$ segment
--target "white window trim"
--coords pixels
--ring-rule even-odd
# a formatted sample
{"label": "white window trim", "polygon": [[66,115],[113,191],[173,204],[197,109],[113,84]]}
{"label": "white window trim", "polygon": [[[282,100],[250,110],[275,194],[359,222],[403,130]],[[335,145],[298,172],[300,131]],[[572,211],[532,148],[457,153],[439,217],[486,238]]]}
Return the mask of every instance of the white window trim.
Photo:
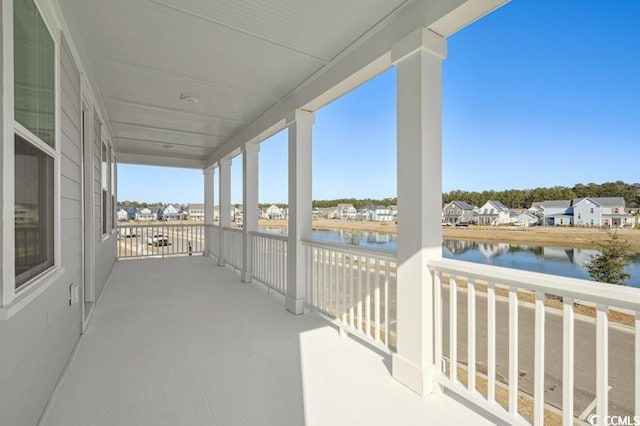
{"label": "white window trim", "polygon": [[[55,96],[54,100],[55,118],[55,148],[50,147],[22,125],[15,120],[14,111],[14,60],[3,60],[3,99],[3,154],[2,195],[3,199],[2,212],[2,280],[0,299],[0,320],[7,320],[52,285],[65,272],[61,265],[60,213],[60,200],[61,112],[60,33],[49,4],[38,0],[34,0],[39,13],[54,43],[54,74]],[[15,227],[7,224],[15,224],[15,145],[14,141],[16,133],[53,158],[54,176],[53,192],[54,212],[53,223],[54,253],[53,266],[22,285],[19,289],[15,289]],[[13,0],[2,1],[2,22],[3,58],[14,58]]]}

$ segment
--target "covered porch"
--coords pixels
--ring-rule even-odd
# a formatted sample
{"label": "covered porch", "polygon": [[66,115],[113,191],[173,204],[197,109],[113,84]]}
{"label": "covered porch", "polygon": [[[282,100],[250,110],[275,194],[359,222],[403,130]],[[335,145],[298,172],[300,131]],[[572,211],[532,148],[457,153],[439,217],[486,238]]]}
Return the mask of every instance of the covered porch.
{"label": "covered porch", "polygon": [[293,317],[283,309],[283,297],[259,284],[240,284],[236,274],[229,269],[218,267],[212,259],[201,257],[182,257],[170,259],[129,260],[117,262],[88,329],[81,340],[44,419],[45,426],[81,425],[270,425],[354,425],[495,424],[441,392],[422,398],[392,378],[390,356],[366,347],[355,339],[342,337],[336,329],[315,312]]}

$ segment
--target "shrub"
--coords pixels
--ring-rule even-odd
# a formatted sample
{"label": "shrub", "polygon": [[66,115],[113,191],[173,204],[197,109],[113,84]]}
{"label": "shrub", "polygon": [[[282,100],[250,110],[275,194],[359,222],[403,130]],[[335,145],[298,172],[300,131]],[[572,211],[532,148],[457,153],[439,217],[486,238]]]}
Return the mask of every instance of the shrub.
{"label": "shrub", "polygon": [[633,253],[629,243],[619,239],[617,232],[608,232],[609,239],[604,241],[596,242],[600,252],[598,254],[591,256],[586,266],[591,277],[597,281],[612,284],[625,285],[625,282],[631,275],[625,272],[625,268],[630,262]]}

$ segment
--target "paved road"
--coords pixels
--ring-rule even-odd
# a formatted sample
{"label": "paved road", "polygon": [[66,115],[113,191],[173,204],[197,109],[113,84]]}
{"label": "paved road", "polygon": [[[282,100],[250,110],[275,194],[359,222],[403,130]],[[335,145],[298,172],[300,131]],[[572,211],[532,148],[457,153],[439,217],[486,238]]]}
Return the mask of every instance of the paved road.
{"label": "paved road", "polygon": [[[634,393],[634,334],[610,326],[609,331],[609,384],[612,388],[609,393],[609,415],[633,415]],[[580,414],[595,398],[596,369],[596,359],[595,344],[596,338],[595,321],[576,319],[575,328],[574,413]],[[562,313],[555,310],[547,310],[545,325],[545,401],[559,408],[562,408]],[[534,349],[534,323],[535,311],[532,305],[521,306],[519,308],[519,366],[520,372],[519,387],[521,391],[533,394]],[[508,384],[508,302],[503,299],[498,299],[496,305],[496,336],[497,378]],[[476,294],[476,359],[478,367],[486,367],[487,359],[487,300],[485,294]],[[458,321],[457,332],[458,361],[467,364],[467,292],[459,290],[457,299]],[[444,287],[443,326],[444,353],[448,356],[449,340],[448,288]]]}

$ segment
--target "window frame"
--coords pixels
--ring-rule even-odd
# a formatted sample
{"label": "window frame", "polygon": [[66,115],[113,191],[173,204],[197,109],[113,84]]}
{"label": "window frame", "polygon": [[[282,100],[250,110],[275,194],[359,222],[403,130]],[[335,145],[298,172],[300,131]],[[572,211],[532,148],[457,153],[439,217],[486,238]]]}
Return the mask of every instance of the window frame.
{"label": "window frame", "polygon": [[[52,225],[53,249],[52,265],[24,283],[16,290],[15,261],[15,226],[2,226],[2,284],[0,288],[0,320],[8,319],[49,287],[63,274],[64,270],[61,265],[60,210],[61,105],[60,33],[57,29],[56,22],[51,6],[41,0],[32,0],[54,44],[53,72],[54,78],[54,141],[53,148],[16,120],[14,111],[15,97],[14,60],[3,60],[2,69],[3,104],[2,115],[3,138],[5,142],[2,147],[3,179],[2,195],[4,200],[2,207],[3,223],[10,224],[15,223],[15,140],[16,134],[36,148],[53,159],[53,221]],[[2,1],[2,49],[4,58],[14,58],[14,0]]]}
{"label": "window frame", "polygon": [[100,217],[101,235],[103,243],[110,236],[109,228],[109,214],[108,216],[109,208],[109,198],[107,182],[109,178],[108,173],[109,150],[109,146],[107,137],[103,127],[101,125],[100,151],[101,153],[101,157],[100,167],[101,171],[100,175],[101,185],[101,193],[100,197],[101,201]]}

